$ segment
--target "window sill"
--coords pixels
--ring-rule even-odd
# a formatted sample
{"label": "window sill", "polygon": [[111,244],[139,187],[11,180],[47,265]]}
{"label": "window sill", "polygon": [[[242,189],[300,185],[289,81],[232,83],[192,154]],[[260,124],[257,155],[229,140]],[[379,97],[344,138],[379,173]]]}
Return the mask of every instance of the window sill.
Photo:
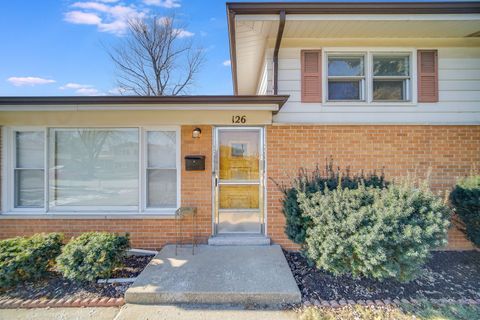
{"label": "window sill", "polygon": [[364,102],[354,101],[350,102],[342,101],[334,102],[330,101],[322,104],[322,106],[327,107],[348,107],[355,106],[376,107],[394,106],[411,107],[417,107],[418,105],[417,103],[409,102],[400,102],[396,101],[388,102],[389,101],[383,102],[378,101],[372,102]]}
{"label": "window sill", "polygon": [[106,220],[125,219],[174,219],[176,214],[172,211],[167,213],[131,213],[94,213],[62,212],[49,213],[27,212],[6,212],[0,214],[0,219],[102,219]]}

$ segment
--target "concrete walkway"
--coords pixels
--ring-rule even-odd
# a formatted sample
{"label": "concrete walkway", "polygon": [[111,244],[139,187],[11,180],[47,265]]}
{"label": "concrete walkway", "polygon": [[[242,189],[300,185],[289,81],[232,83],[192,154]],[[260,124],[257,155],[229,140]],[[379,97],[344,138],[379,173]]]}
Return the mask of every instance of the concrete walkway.
{"label": "concrete walkway", "polygon": [[4,320],[188,320],[297,320],[297,314],[291,311],[271,310],[247,310],[230,306],[206,305],[165,305],[159,306],[127,304],[121,308],[60,308],[12,309],[0,309],[0,319]]}
{"label": "concrete walkway", "polygon": [[224,306],[187,305],[189,306],[177,305],[152,306],[127,304],[119,312],[115,320],[172,320],[294,320],[298,319],[297,314],[291,311],[271,310],[247,310],[239,308]]}
{"label": "concrete walkway", "polygon": [[[46,308],[24,309],[0,309],[0,319],[5,320],[113,320],[118,313],[119,308],[115,307],[87,308]],[[136,319],[135,317],[130,319]]]}
{"label": "concrete walkway", "polygon": [[213,246],[201,245],[195,251],[195,255],[191,255],[191,248],[181,248],[177,257],[175,253],[175,246],[165,246],[137,278],[134,284],[126,291],[125,298],[127,303],[144,304],[198,303],[217,304],[265,304],[270,305],[300,302],[301,297],[300,293],[280,246],[276,245],[268,246]]}

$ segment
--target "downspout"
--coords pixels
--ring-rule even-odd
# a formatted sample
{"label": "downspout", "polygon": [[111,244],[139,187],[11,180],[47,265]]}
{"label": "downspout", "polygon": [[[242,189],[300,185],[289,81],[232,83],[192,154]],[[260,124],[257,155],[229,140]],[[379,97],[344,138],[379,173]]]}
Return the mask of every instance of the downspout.
{"label": "downspout", "polygon": [[280,47],[284,29],[286,17],[286,13],[284,9],[280,11],[279,20],[279,24],[276,41],[273,56],[274,81],[273,86],[274,91],[274,95],[278,95],[278,55]]}

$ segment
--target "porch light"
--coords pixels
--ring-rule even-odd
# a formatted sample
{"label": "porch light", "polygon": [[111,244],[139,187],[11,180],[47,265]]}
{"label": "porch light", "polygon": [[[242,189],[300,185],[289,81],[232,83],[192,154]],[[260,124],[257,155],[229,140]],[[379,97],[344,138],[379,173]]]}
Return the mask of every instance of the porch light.
{"label": "porch light", "polygon": [[201,134],[201,129],[197,127],[198,128],[195,128],[192,132],[192,138],[200,138]]}

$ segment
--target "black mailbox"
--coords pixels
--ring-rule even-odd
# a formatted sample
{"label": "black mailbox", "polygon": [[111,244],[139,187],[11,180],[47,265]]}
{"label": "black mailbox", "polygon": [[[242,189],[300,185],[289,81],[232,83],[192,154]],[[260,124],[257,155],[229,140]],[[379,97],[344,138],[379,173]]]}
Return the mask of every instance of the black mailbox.
{"label": "black mailbox", "polygon": [[187,155],[189,156],[185,156],[185,167],[186,171],[201,171],[205,170],[205,156],[201,155]]}

